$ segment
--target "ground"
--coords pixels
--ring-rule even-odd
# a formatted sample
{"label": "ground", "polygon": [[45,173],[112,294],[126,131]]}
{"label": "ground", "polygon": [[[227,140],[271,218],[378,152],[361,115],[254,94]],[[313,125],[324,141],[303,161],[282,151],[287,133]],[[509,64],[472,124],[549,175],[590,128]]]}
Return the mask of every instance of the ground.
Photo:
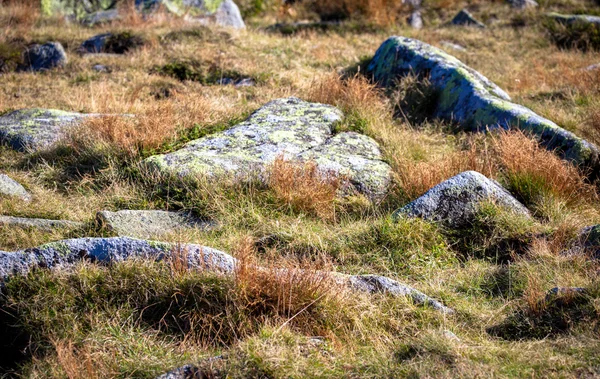
{"label": "ground", "polygon": [[[193,25],[166,16],[144,21],[132,13],[120,22],[89,28],[42,16],[23,5],[0,5],[0,55],[15,60],[14,51],[34,42],[61,41],[70,59],[66,67],[40,73],[7,71],[0,74],[0,114],[23,108],[48,108],[77,112],[136,116],[94,118],[76,128],[54,148],[31,154],[0,146],[0,171],[24,185],[32,194],[32,201],[0,197],[0,215],[81,221],[86,226],[73,230],[39,231],[0,226],[0,250],[13,251],[67,238],[109,235],[95,221],[97,211],[129,209],[185,210],[215,222],[220,228],[160,236],[161,241],[195,243],[226,251],[239,259],[275,269],[264,272],[240,271],[233,279],[187,271],[173,263],[128,262],[106,267],[83,263],[70,270],[39,271],[6,283],[0,327],[16,342],[3,347],[2,370],[18,377],[154,377],[171,369],[220,355],[225,358],[209,363],[225,377],[600,377],[599,293],[598,262],[583,256],[561,256],[581,228],[600,223],[597,183],[522,133],[479,134],[462,132],[454,125],[426,116],[435,98],[425,80],[407,76],[393,89],[380,89],[360,75],[382,42],[392,35],[409,36],[439,47],[490,79],[519,103],[593,143],[600,144],[600,70],[585,70],[600,61],[600,53],[592,49],[566,49],[555,44],[545,26],[544,12],[593,13],[597,7],[594,2],[546,0],[533,10],[519,11],[500,1],[432,1],[424,11],[425,29],[411,30],[400,16],[392,25],[356,19],[338,25],[286,35],[265,28],[292,16],[270,10],[246,17],[247,30],[238,31]],[[148,171],[140,162],[151,156],[175,151],[188,142],[234,126],[270,100],[292,96],[336,106],[346,115],[335,131],[363,132],[378,142],[393,175],[387,197],[375,201],[360,195],[337,198],[339,181],[321,181],[310,167],[296,167],[279,162],[272,180],[266,184],[182,179]],[[517,218],[488,203],[468,229],[457,231],[417,219],[394,220],[391,214],[445,179],[472,169],[498,181],[531,211],[534,220]],[[321,281],[318,275],[277,276],[277,267],[384,275],[408,284],[457,311],[449,316],[405,299],[349,293]],[[129,31],[143,38],[143,45],[122,55],[78,55],[75,50],[85,40],[99,33]],[[199,80],[179,80],[160,69],[177,61],[198,72],[254,78],[256,86],[238,87]],[[585,296],[556,305],[543,297],[554,287],[586,287]],[[489,26],[485,29],[444,26],[464,6],[469,5],[473,15]],[[489,330],[513,319],[521,320],[510,325],[519,339]],[[525,333],[521,325],[544,325],[543,333]],[[462,45],[467,51],[450,50],[442,40]],[[107,65],[110,72],[94,72],[95,64]]]}

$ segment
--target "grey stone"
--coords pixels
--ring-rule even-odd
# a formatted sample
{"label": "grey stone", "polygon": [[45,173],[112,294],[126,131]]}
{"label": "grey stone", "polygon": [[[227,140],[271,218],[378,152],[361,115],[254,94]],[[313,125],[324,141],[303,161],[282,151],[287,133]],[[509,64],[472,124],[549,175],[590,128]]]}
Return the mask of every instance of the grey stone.
{"label": "grey stone", "polygon": [[235,265],[235,259],[229,255],[216,249],[194,244],[175,244],[142,240],[124,237],[115,237],[113,238],[84,238],[63,240],[46,244],[38,247],[12,252],[0,252],[0,279],[6,280],[15,275],[27,273],[36,268],[51,268],[67,266],[83,260],[87,260],[102,264],[106,264],[133,259],[146,259],[160,261],[168,258],[181,260],[189,268],[197,268],[217,272],[232,273]]}
{"label": "grey stone", "polygon": [[110,73],[111,71],[111,69],[107,66],[99,64],[97,64],[93,66],[92,69],[93,70],[99,73]]}
{"label": "grey stone", "polygon": [[18,69],[18,71],[30,71],[37,72],[65,66],[68,61],[66,53],[62,45],[58,42],[49,42],[42,45],[37,44],[30,47],[23,53],[23,64]]}
{"label": "grey stone", "polygon": [[112,37],[113,33],[104,33],[92,37],[83,42],[78,51],[81,53],[91,53],[89,54],[97,53],[101,53],[105,51],[105,46],[110,37]]}
{"label": "grey stone", "polygon": [[436,310],[446,314],[451,314],[455,312],[438,301],[433,299],[421,292],[411,287],[386,277],[375,275],[353,275],[347,277],[351,287],[352,288],[358,291],[372,294],[377,293],[387,294],[393,296],[402,296],[411,298],[413,302],[419,305],[424,305],[432,307]]}
{"label": "grey stone", "polygon": [[83,227],[83,223],[65,220],[54,220],[35,218],[28,218],[8,216],[4,216],[0,215],[0,226],[18,227],[25,229],[36,229],[42,231],[50,232],[55,230],[66,229],[73,229]]}
{"label": "grey stone", "polygon": [[119,13],[117,9],[110,9],[106,10],[102,10],[87,14],[79,19],[82,25],[91,26],[112,22],[120,19]]}
{"label": "grey stone", "polygon": [[170,371],[166,373],[155,378],[156,379],[184,379],[205,378],[203,377],[212,378],[217,378],[214,371],[211,366],[215,362],[224,360],[226,358],[221,355],[201,360],[203,361],[197,364],[188,364]]}
{"label": "grey stone", "polygon": [[590,65],[585,68],[585,71],[594,71],[600,69],[600,63],[598,63]]}
{"label": "grey stone", "polygon": [[600,16],[584,15],[558,14],[560,13],[548,13],[547,16],[553,19],[557,22],[564,25],[589,25],[600,26]]}
{"label": "grey stone", "polygon": [[462,9],[453,19],[451,22],[452,25],[467,26],[471,26],[479,28],[485,28],[484,24],[474,18],[466,9]]}
{"label": "grey stone", "polygon": [[222,85],[233,85],[236,87],[248,87],[253,86],[257,83],[251,78],[245,78],[236,80],[231,78],[222,78],[217,81],[217,84]]}
{"label": "grey stone", "polygon": [[516,9],[527,9],[534,8],[538,7],[538,3],[534,0],[507,0],[507,1],[511,6],[512,7]]}
{"label": "grey stone", "polygon": [[414,29],[422,29],[423,25],[422,15],[420,10],[414,10],[408,18],[407,21],[410,26]]}
{"label": "grey stone", "polygon": [[561,297],[585,295],[589,291],[585,288],[581,287],[554,287],[547,292],[545,297],[545,301],[551,301]]}
{"label": "grey stone", "polygon": [[574,255],[589,255],[591,258],[600,260],[600,224],[584,228],[579,232],[577,237],[571,242],[570,248],[561,254],[569,256]]}
{"label": "grey stone", "polygon": [[122,210],[117,212],[105,211],[97,212],[97,219],[104,227],[120,236],[125,236],[139,238],[149,238],[183,230],[196,228],[206,230],[211,228],[212,224],[197,218],[189,213],[179,212],[172,212],[156,210]]}
{"label": "grey stone", "polygon": [[0,195],[15,197],[19,198],[24,201],[31,201],[31,196],[22,185],[17,182],[8,176],[4,174],[0,174]]}
{"label": "grey stone", "polygon": [[459,123],[462,130],[486,130],[500,127],[504,129],[519,129],[538,138],[541,144],[551,151],[555,151],[566,159],[582,166],[589,171],[590,178],[600,175],[600,148],[580,138],[549,120],[543,118],[523,106],[510,102],[510,97],[500,88],[478,72],[469,67],[454,57],[437,48],[417,40],[401,37],[390,37],[380,46],[368,67],[368,72],[379,85],[392,86],[398,77],[412,73],[419,75],[428,75],[431,85],[439,93],[433,116]]}
{"label": "grey stone", "polygon": [[420,197],[394,213],[394,217],[418,217],[429,221],[436,222],[448,227],[455,228],[463,227],[469,224],[477,214],[480,204],[487,201],[492,201],[497,205],[522,216],[530,217],[529,211],[496,182],[475,171],[466,171],[451,178],[435,186]]}
{"label": "grey stone", "polygon": [[266,174],[274,161],[280,157],[297,162],[315,161],[320,172],[324,175],[340,175],[345,177],[356,190],[373,198],[378,198],[385,193],[390,181],[390,167],[384,162],[376,142],[369,137],[355,133],[340,133],[334,136],[333,129],[336,123],[342,120],[343,116],[339,110],[331,106],[317,103],[309,103],[296,98],[286,98],[272,101],[259,109],[245,121],[228,130],[190,142],[181,149],[173,153],[151,157],[145,160],[145,164],[162,172],[177,174],[181,176],[194,175],[202,175],[208,178],[234,178],[242,181],[252,179],[265,180]]}
{"label": "grey stone", "polygon": [[215,23],[220,26],[233,28],[237,29],[241,29],[245,28],[245,24],[242,17],[239,9],[237,5],[231,0],[223,0],[216,12],[214,16],[215,18]]}
{"label": "grey stone", "polygon": [[90,116],[95,116],[92,114],[84,114],[59,110],[34,108],[17,110],[0,117],[0,142],[8,145],[16,150],[23,151],[35,151],[46,148],[64,136],[64,132],[70,127],[77,125]]}

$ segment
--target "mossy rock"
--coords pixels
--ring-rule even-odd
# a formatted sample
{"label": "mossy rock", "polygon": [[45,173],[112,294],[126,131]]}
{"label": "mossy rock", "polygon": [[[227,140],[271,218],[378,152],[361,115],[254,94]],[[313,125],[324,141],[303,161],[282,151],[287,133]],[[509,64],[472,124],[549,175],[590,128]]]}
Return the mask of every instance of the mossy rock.
{"label": "mossy rock", "polygon": [[286,98],[272,101],[259,109],[245,121],[228,130],[189,142],[181,149],[173,153],[151,157],[145,160],[146,164],[162,172],[184,176],[199,175],[211,178],[234,178],[240,180],[264,180],[269,167],[280,157],[299,162],[314,161],[323,175],[335,174],[347,178],[354,189],[373,198],[378,198],[384,195],[390,182],[390,167],[382,161],[382,157],[376,142],[369,137],[352,132],[333,135],[334,125],[342,120],[343,114],[337,109],[328,105],[306,102],[296,98]]}
{"label": "mossy rock", "polygon": [[553,122],[542,117],[525,107],[511,102],[509,96],[490,80],[452,56],[435,47],[414,39],[394,36],[388,39],[379,47],[367,69],[369,75],[382,86],[393,86],[397,78],[410,74],[416,74],[423,77],[427,77],[433,88],[437,93],[438,101],[432,116],[448,120],[467,130],[485,130],[497,128],[510,129],[518,129],[537,138],[548,150],[555,151],[566,159],[586,169],[591,177],[600,176],[600,149],[591,143],[560,127]]}

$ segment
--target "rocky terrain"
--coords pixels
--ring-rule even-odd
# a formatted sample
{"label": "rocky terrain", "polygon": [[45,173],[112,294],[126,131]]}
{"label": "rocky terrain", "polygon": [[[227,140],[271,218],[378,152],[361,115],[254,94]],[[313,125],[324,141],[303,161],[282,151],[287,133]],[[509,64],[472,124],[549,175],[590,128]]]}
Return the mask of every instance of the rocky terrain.
{"label": "rocky terrain", "polygon": [[600,6],[592,0],[555,1],[409,0],[400,2],[287,0],[0,0],[0,318],[0,376],[23,378],[171,378],[600,377]]}

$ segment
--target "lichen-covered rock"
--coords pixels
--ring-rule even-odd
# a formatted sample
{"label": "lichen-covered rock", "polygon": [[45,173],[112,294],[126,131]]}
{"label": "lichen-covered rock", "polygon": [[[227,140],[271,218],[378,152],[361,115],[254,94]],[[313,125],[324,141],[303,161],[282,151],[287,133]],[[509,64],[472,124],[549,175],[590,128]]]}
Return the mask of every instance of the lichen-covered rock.
{"label": "lichen-covered rock", "polygon": [[529,109],[511,102],[509,96],[501,89],[478,72],[469,67],[454,57],[437,48],[417,40],[403,37],[391,37],[380,46],[368,67],[368,71],[379,84],[385,86],[392,85],[400,76],[412,73],[419,75],[429,75],[429,80],[439,96],[434,112],[434,116],[457,122],[463,128],[471,130],[485,130],[498,127],[506,129],[515,128],[537,137],[546,148],[552,151],[556,151],[565,158],[588,169],[592,178],[600,175],[600,148],[561,128],[551,121],[541,117]]}
{"label": "lichen-covered rock", "polygon": [[97,0],[93,1],[83,0],[40,0],[42,12],[47,15],[61,14],[66,15],[73,16],[79,19],[80,18],[93,13],[113,9],[115,6],[117,1],[113,0]]}
{"label": "lichen-covered rock", "polygon": [[124,236],[138,238],[150,238],[152,237],[194,228],[206,230],[213,225],[205,221],[201,220],[189,213],[179,212],[172,212],[156,210],[122,210],[117,212],[105,211],[98,212],[97,219],[104,227],[120,236]]}
{"label": "lichen-covered rock", "polygon": [[36,229],[41,231],[50,232],[54,230],[67,229],[73,229],[82,227],[83,223],[65,220],[54,220],[35,218],[30,218],[7,216],[0,216],[0,227],[4,226],[17,227],[25,229]]}
{"label": "lichen-covered rock", "polygon": [[586,254],[595,259],[600,259],[600,224],[598,225],[590,226],[582,229],[578,234],[578,235],[571,243],[571,247],[562,254],[565,255],[581,255]]}
{"label": "lichen-covered rock", "polygon": [[517,9],[525,9],[534,8],[538,7],[538,3],[534,0],[507,0],[511,7]]}
{"label": "lichen-covered rock", "polygon": [[474,18],[466,9],[463,9],[452,19],[451,24],[453,25],[468,26],[472,26],[480,28],[485,28],[484,24]]}
{"label": "lichen-covered rock", "polygon": [[231,0],[223,0],[217,9],[214,15],[216,25],[238,29],[242,29],[246,27],[242,17],[239,9],[237,5]]}
{"label": "lichen-covered rock", "polygon": [[272,101],[259,109],[245,121],[226,131],[190,142],[181,149],[173,153],[148,158],[145,163],[163,172],[174,173],[181,176],[192,175],[203,175],[209,178],[232,177],[242,181],[251,178],[264,179],[266,171],[278,157],[300,162],[315,161],[321,173],[340,175],[348,178],[357,190],[375,199],[385,193],[390,179],[390,167],[382,161],[381,154],[375,141],[366,136],[351,132],[334,135],[333,130],[336,123],[342,120],[343,114],[337,109],[328,105],[306,102],[296,98],[286,98]]}
{"label": "lichen-covered rock", "polygon": [[101,53],[105,51],[105,47],[107,42],[113,35],[112,33],[104,33],[92,37],[87,40],[83,42],[78,51],[82,53],[91,53],[89,54],[97,53]]}
{"label": "lichen-covered rock", "polygon": [[435,186],[420,197],[394,213],[394,217],[417,217],[453,228],[460,228],[469,224],[475,217],[481,204],[489,201],[512,212],[528,217],[530,216],[529,211],[496,182],[475,171],[466,171],[451,178]]}
{"label": "lichen-covered rock", "polygon": [[0,143],[6,144],[16,150],[23,151],[35,151],[48,147],[62,137],[68,128],[80,123],[88,117],[94,115],[62,111],[59,110],[34,108],[14,111],[0,117]]}
{"label": "lichen-covered rock", "polygon": [[403,296],[411,298],[414,303],[421,305],[429,306],[443,313],[450,314],[454,313],[454,310],[445,306],[438,301],[411,287],[386,277],[375,275],[354,275],[347,277],[351,287],[358,291],[370,293],[370,294],[379,293],[395,296]]}
{"label": "lichen-covered rock", "polygon": [[86,26],[93,26],[119,20],[120,16],[117,9],[110,9],[108,10],[104,10],[98,11],[84,15],[79,20],[80,23]]}
{"label": "lichen-covered rock", "polygon": [[58,42],[49,42],[42,45],[37,44],[30,47],[23,53],[23,64],[17,69],[20,71],[32,71],[34,72],[43,71],[59,67],[64,67],[68,61],[66,53],[62,45]]}
{"label": "lichen-covered rock", "polygon": [[235,265],[235,259],[224,252],[204,246],[193,244],[173,244],[122,237],[112,238],[84,238],[63,240],[46,244],[38,247],[12,252],[0,252],[0,280],[5,280],[17,274],[24,274],[36,268],[53,268],[73,264],[79,261],[84,260],[105,264],[134,259],[147,259],[159,261],[169,258],[181,260],[190,268],[199,268],[217,272],[232,273]]}
{"label": "lichen-covered rock", "polygon": [[0,174],[0,195],[19,198],[24,201],[31,201],[31,196],[23,186],[8,176],[4,174]]}

